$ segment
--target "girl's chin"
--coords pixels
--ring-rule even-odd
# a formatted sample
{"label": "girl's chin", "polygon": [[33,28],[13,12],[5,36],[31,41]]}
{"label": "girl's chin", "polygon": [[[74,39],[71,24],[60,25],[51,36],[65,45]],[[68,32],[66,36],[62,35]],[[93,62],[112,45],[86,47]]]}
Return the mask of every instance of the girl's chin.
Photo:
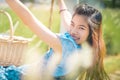
{"label": "girl's chin", "polygon": [[77,44],[81,44],[81,41],[79,40],[75,40]]}

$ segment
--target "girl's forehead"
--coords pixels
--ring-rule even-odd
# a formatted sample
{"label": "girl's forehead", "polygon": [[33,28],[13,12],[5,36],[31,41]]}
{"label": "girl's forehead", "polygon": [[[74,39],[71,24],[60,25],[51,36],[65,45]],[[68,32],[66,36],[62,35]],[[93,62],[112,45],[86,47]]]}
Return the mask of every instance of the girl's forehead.
{"label": "girl's forehead", "polygon": [[88,19],[88,17],[87,16],[75,14],[72,18],[72,20],[78,20],[87,21]]}
{"label": "girl's forehead", "polygon": [[74,15],[71,21],[71,22],[75,23],[84,24],[88,24],[88,18],[86,16],[82,15],[75,14],[77,15]]}

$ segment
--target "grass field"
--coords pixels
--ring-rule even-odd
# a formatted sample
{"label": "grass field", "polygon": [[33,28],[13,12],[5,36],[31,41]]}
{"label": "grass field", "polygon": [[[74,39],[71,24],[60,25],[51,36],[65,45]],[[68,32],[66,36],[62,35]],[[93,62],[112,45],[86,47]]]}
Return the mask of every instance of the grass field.
{"label": "grass field", "polygon": [[[109,9],[105,9],[104,11],[103,9],[103,24],[104,36],[107,40],[106,43],[108,47],[109,47],[108,43],[115,43],[113,47],[111,47],[116,49],[113,50],[118,51],[120,50],[118,50],[120,47],[120,42],[119,42],[120,40],[119,35],[120,25],[119,21],[120,23],[120,11],[119,9],[113,10]],[[33,42],[32,40],[29,45],[32,47],[36,47],[38,51],[41,51],[39,52],[43,53],[47,50],[47,46],[46,44],[42,42],[41,44],[40,40],[39,38],[34,35],[35,34],[31,32],[27,27],[27,26],[22,23],[22,22],[11,9],[7,8],[1,8],[9,12],[13,20],[14,25],[18,20],[19,22],[17,29],[16,27],[15,33],[14,35],[18,36],[22,36],[28,38],[33,38]],[[41,22],[47,26],[48,26],[49,16],[49,8],[45,8],[42,6],[40,7],[29,7],[32,12]],[[105,65],[105,68],[108,73],[111,73],[117,70],[120,70],[120,55],[116,56],[110,56],[106,57],[105,62],[104,60]],[[60,19],[58,11],[58,9],[56,9],[55,11],[54,9],[53,17],[53,21],[51,30],[54,32],[59,32]],[[1,14],[0,15],[0,33],[5,33],[9,28],[9,24],[7,18]],[[113,35],[115,39],[111,41],[112,40],[108,40],[112,38]],[[108,51],[109,53],[110,51],[108,50]],[[40,44],[38,44],[39,42]],[[111,48],[109,48],[110,50]],[[113,14],[115,15],[112,15]]]}
{"label": "grass field", "polygon": [[115,55],[117,56],[109,56],[105,58],[104,63],[105,69],[107,72],[108,73],[113,73],[118,70],[119,72],[120,70],[120,61],[119,63],[120,59],[120,55]]}

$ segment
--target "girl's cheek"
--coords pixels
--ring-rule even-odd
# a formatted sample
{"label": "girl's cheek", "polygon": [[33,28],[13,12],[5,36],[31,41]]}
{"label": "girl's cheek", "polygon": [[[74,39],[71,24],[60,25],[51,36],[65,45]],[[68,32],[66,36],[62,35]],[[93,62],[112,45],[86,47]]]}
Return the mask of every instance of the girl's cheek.
{"label": "girl's cheek", "polygon": [[80,34],[80,37],[84,37],[86,35],[82,32],[78,33]]}
{"label": "girl's cheek", "polygon": [[86,39],[86,34],[82,33],[81,38],[84,42]]}

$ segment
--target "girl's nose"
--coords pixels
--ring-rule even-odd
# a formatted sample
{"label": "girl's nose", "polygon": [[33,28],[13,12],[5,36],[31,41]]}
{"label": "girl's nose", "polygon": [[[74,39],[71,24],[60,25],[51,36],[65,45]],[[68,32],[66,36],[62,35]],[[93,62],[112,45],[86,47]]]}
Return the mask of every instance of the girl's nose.
{"label": "girl's nose", "polygon": [[77,34],[77,29],[74,27],[71,31],[72,36],[73,35]]}

